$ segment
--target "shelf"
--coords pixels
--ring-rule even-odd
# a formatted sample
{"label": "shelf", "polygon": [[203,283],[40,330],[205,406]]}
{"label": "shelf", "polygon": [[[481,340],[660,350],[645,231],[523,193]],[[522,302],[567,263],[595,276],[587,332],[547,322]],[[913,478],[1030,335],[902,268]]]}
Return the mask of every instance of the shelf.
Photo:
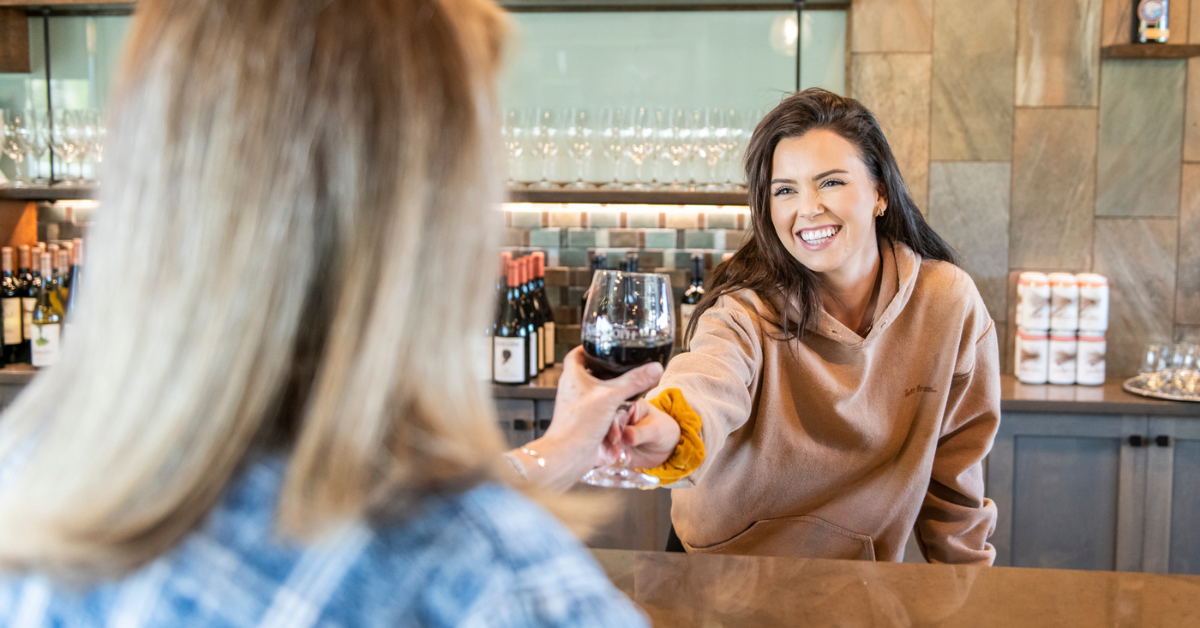
{"label": "shelf", "polygon": [[746,192],[697,192],[600,190],[545,190],[519,189],[509,191],[509,201],[517,203],[572,203],[595,204],[636,204],[659,205],[735,205],[744,206],[748,204]]}
{"label": "shelf", "polygon": [[8,200],[17,201],[54,201],[77,200],[93,200],[98,198],[98,188],[91,186],[90,187],[68,188],[53,188],[41,187],[19,188],[0,188],[0,201]]}
{"label": "shelf", "polygon": [[1200,45],[1170,44],[1123,44],[1101,47],[1101,59],[1179,59],[1195,57],[1200,57]]}

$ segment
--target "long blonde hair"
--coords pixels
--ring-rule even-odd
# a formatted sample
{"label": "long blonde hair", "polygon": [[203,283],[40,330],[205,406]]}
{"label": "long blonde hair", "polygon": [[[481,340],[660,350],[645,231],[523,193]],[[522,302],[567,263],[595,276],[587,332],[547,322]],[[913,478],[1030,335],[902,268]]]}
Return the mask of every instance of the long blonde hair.
{"label": "long blonde hair", "polygon": [[175,546],[208,513],[248,456],[275,443],[290,459],[278,509],[279,527],[293,537],[311,541],[342,523],[391,513],[425,494],[460,489],[487,478],[502,446],[482,373],[470,358],[469,342],[483,331],[494,271],[477,253],[492,250],[499,227],[492,85],[505,25],[500,9],[482,0],[140,0],[112,106],[109,158],[78,311],[60,364],[41,374],[0,418],[0,467],[12,471],[7,483],[0,472],[0,568],[88,577],[120,575]]}

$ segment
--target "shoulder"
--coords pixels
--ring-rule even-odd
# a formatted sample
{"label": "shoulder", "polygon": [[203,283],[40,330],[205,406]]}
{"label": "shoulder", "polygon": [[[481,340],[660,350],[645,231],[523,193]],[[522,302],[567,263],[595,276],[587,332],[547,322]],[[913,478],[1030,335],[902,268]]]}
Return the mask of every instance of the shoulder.
{"label": "shoulder", "polygon": [[912,298],[919,301],[923,307],[931,309],[944,321],[961,320],[965,326],[979,331],[981,335],[992,323],[990,315],[975,282],[966,271],[951,263],[937,260],[922,260],[920,266]]}
{"label": "shoulder", "polygon": [[587,551],[561,523],[531,501],[511,489],[493,484],[483,484],[460,494],[427,502],[419,515],[400,526],[375,528],[375,536],[337,598],[331,601],[331,610],[365,613],[370,606],[380,610],[371,611],[373,621],[392,612],[399,623],[421,616],[423,625],[453,625],[477,623],[489,626],[580,626],[641,625],[641,617],[631,602],[615,589]]}

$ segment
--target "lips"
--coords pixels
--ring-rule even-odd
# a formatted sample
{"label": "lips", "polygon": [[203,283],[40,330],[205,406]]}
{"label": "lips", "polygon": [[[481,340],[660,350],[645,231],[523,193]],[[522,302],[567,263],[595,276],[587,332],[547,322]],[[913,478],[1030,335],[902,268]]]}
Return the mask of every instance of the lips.
{"label": "lips", "polygon": [[830,243],[840,232],[842,228],[840,225],[825,225],[821,226],[803,229],[797,232],[798,236],[805,248],[812,250],[820,250]]}

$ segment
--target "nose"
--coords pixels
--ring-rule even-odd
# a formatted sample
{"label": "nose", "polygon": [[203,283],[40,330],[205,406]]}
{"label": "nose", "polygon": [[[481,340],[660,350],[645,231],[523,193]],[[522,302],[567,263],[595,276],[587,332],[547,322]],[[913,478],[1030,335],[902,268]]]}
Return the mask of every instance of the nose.
{"label": "nose", "polygon": [[819,200],[819,196],[815,194],[807,194],[801,202],[798,213],[799,218],[811,221],[825,211],[824,207]]}

